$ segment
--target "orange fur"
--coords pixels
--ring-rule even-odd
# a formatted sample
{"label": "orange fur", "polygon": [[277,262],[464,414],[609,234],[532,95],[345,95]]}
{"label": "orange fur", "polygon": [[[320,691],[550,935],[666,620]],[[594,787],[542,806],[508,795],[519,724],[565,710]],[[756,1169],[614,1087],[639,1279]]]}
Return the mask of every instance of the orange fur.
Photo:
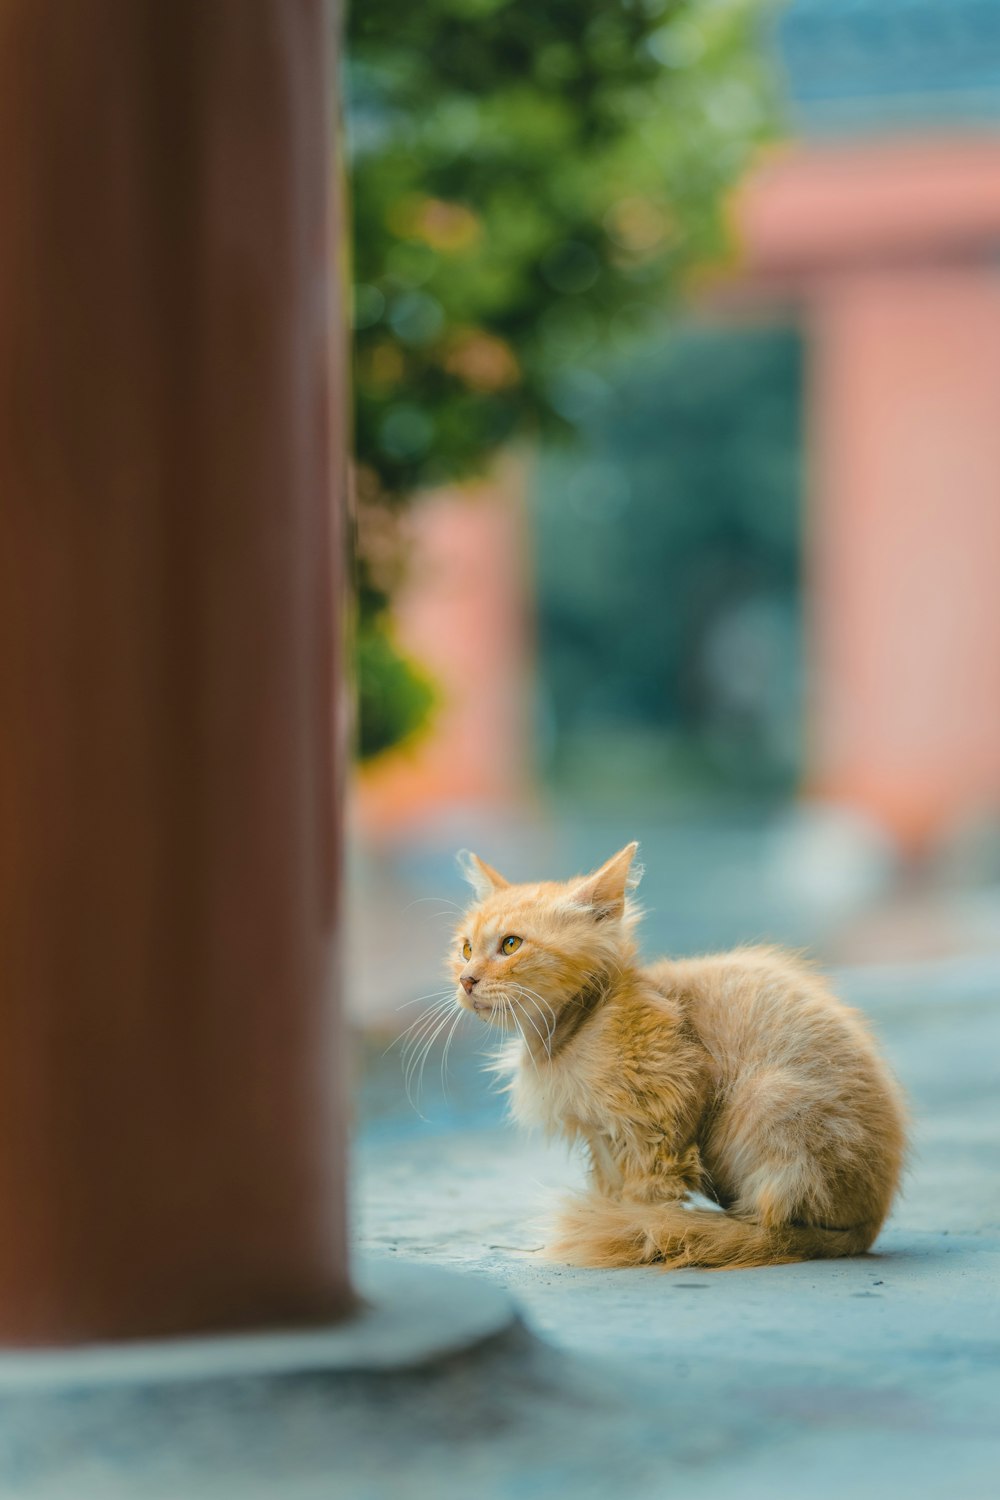
{"label": "orange fur", "polygon": [[[792,954],[763,946],[703,958],[638,964],[633,934],[637,913],[629,897],[636,844],[629,845],[592,875],[561,883],[511,885],[474,855],[463,856],[478,899],[459,925],[452,962],[459,1005],[517,1034],[497,1067],[507,1074],[514,1118],[582,1143],[589,1157],[590,1191],[564,1208],[549,1257],[586,1267],[637,1265],[743,1267],[862,1253],[874,1242],[897,1191],[905,1153],[905,1114],[900,1094],[861,1017],[836,1000],[817,971]],[[697,1190],[720,1207],[696,1208],[687,1199]],[[514,952],[501,951],[506,936],[522,939]]]}

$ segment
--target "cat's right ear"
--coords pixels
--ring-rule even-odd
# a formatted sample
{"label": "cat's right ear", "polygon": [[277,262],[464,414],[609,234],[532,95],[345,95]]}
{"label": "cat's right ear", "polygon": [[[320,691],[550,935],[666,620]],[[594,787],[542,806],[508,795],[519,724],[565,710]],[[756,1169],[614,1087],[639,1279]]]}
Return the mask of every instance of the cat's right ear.
{"label": "cat's right ear", "polygon": [[574,904],[591,909],[599,921],[608,918],[620,918],[625,914],[627,893],[638,885],[643,872],[641,866],[632,868],[634,858],[639,846],[637,841],[632,841],[598,869],[578,884],[572,894]]}
{"label": "cat's right ear", "polygon": [[457,856],[457,863],[462,876],[472,888],[477,898],[481,900],[496,891],[507,887],[510,883],[494,869],[475,854],[463,849]]}

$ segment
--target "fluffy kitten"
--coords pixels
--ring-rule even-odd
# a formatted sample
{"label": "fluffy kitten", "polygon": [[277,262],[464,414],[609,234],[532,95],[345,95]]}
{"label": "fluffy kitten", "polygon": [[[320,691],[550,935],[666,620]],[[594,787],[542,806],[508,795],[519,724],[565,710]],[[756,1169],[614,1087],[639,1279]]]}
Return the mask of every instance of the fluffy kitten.
{"label": "fluffy kitten", "polygon": [[[874,1242],[898,1187],[905,1149],[905,1117],[901,1096],[861,1017],[835,999],[820,976],[798,959],[775,948],[749,948],[711,957],[639,965],[632,933],[637,915],[628,898],[636,843],[630,844],[593,874],[563,883],[510,884],[474,854],[461,857],[477,898],[458,927],[453,963],[459,1005],[520,1035],[503,1058],[516,1119],[585,1143],[590,1163],[590,1191],[565,1207],[549,1257],[578,1265],[608,1267],[656,1262],[667,1266],[744,1267],[862,1253]],[[693,1190],[714,1199],[724,1212],[685,1201]]]}

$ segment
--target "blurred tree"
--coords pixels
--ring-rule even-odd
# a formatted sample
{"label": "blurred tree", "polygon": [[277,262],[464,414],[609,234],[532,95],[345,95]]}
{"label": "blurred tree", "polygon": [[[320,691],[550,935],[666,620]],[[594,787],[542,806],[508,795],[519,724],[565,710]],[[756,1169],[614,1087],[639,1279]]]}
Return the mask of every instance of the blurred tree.
{"label": "blurred tree", "polygon": [[480,472],[496,449],[521,431],[570,431],[583,424],[603,387],[599,361],[652,326],[695,268],[726,255],[724,194],[769,126],[771,103],[758,28],[767,0],[414,0],[357,0],[351,9],[349,87],[353,192],[356,445],[360,526],[359,668],[362,710],[360,752],[368,758],[407,736],[426,715],[434,691],[392,645],[388,606],[397,569],[386,562],[386,521],[415,489]]}

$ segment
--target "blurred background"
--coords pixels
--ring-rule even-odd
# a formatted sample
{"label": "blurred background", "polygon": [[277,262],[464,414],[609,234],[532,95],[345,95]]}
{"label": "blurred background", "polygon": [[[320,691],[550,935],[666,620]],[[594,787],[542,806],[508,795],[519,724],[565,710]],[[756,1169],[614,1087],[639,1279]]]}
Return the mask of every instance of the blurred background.
{"label": "blurred background", "polygon": [[414,998],[436,990],[460,887],[453,851],[469,845],[513,879],[569,876],[638,836],[643,846],[647,949],[686,952],[765,938],[809,946],[831,963],[947,962],[1000,949],[1000,5],[994,0],[694,0],[538,0],[530,7],[499,0],[369,0],[352,11],[349,81],[354,247],[359,760],[352,793],[351,984],[357,1019],[372,1034],[391,1035]]}

